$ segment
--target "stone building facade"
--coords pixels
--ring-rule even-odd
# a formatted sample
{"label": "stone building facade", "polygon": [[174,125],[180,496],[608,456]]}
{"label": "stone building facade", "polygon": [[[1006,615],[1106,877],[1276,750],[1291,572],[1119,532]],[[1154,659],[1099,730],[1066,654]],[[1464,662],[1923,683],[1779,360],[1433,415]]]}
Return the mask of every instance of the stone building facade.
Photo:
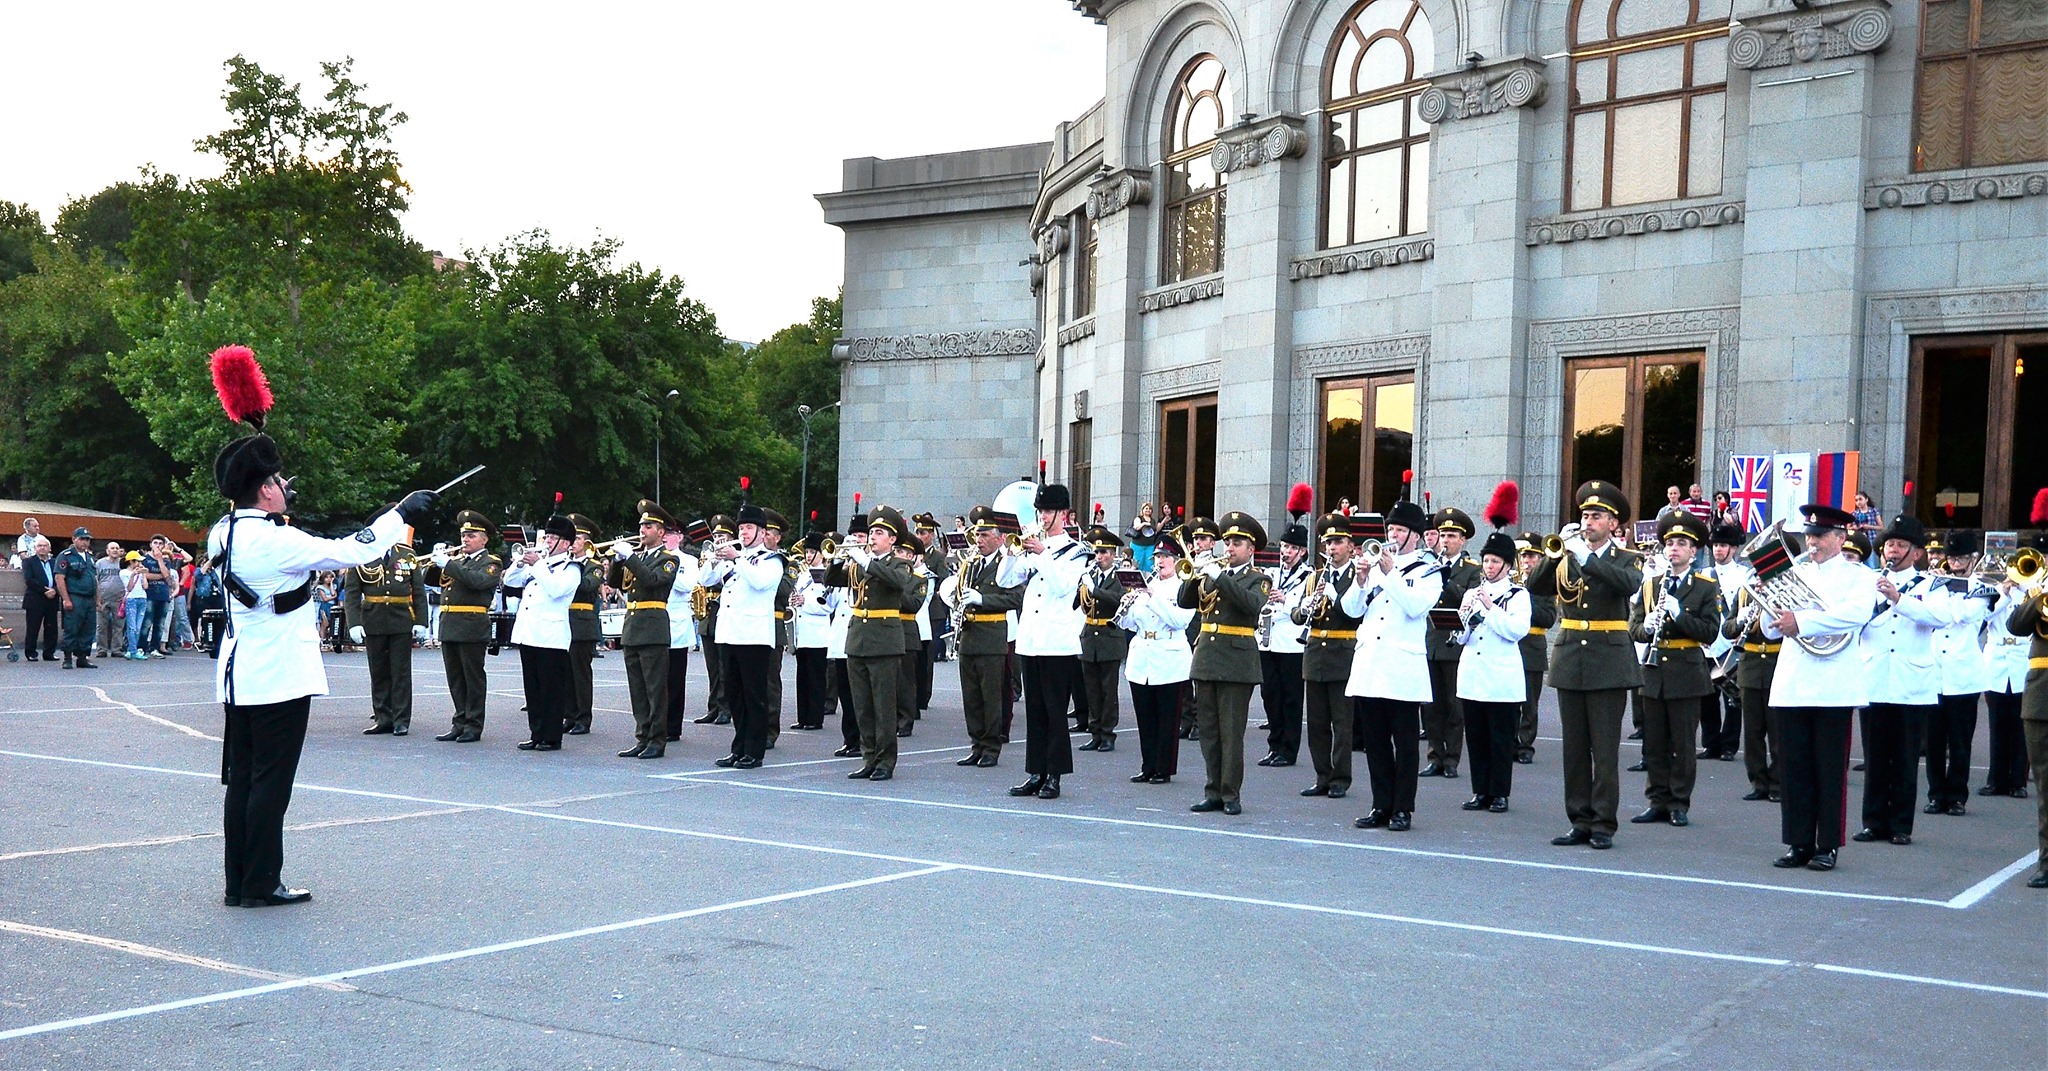
{"label": "stone building facade", "polygon": [[1291,482],[1383,510],[1412,469],[1416,496],[1475,510],[1502,477],[1521,482],[1528,525],[1555,524],[1577,480],[1611,478],[1654,507],[1668,484],[1724,485],[1728,454],[1860,450],[1863,485],[1887,512],[1915,485],[1910,507],[1938,525],[2025,529],[2029,502],[2048,471],[2048,112],[2048,10],[2035,0],[1809,0],[1367,0],[1076,0],[1108,34],[1103,101],[1040,144],[897,161],[849,160],[844,190],[820,198],[848,238],[842,490],[957,513],[1044,460],[1116,520],[1146,501],[1276,516]]}

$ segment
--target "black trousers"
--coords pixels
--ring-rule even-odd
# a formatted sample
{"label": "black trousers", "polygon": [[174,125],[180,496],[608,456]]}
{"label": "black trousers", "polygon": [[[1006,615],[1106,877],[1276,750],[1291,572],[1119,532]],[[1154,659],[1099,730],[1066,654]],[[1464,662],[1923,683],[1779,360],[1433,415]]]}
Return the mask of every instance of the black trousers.
{"label": "black trousers", "polygon": [[[680,740],[683,725],[687,719],[687,697],[686,692],[690,651],[688,647],[671,647],[669,651],[665,727],[668,740]],[[581,709],[582,724],[587,728],[591,709],[586,698],[585,704]],[[586,660],[584,671],[588,680],[589,664]]]}
{"label": "black trousers", "polygon": [[1348,793],[1351,787],[1353,774],[1352,753],[1354,749],[1354,703],[1344,692],[1346,680],[1305,682],[1305,704],[1307,745],[1318,787],[1341,789]]}
{"label": "black trousers", "polygon": [[1022,696],[1022,662],[1015,653],[1015,644],[1012,640],[1006,647],[1004,710],[1001,723],[1001,740],[1006,743],[1011,740],[1016,704]]}
{"label": "black trousers", "polygon": [[1460,761],[1463,745],[1463,702],[1456,697],[1458,660],[1430,658],[1428,665],[1433,701],[1422,705],[1424,728],[1429,741],[1428,759],[1446,765],[1456,765]]}
{"label": "black trousers", "polygon": [[1071,695],[1071,703],[1074,732],[1089,732],[1091,714],[1087,690],[1082,685],[1081,672],[1077,658],[1073,691]]}
{"label": "black trousers", "polygon": [[1182,733],[1192,733],[1196,727],[1196,714],[1193,691],[1193,684],[1191,680],[1181,684],[1181,720],[1179,728]]}
{"label": "black trousers", "polygon": [[1740,688],[1747,743],[1743,753],[1746,772],[1752,789],[1770,794],[1781,793],[1783,733],[1778,709],[1768,705],[1769,688]]}
{"label": "black trousers", "polygon": [[707,678],[707,714],[731,716],[731,708],[723,677],[724,665],[720,646],[710,634],[709,622],[712,618],[707,618],[705,625],[701,627],[700,636]]}
{"label": "black trousers", "polygon": [[1302,740],[1305,693],[1302,673],[1303,653],[1260,652],[1262,680],[1260,691],[1263,709],[1269,725],[1267,743],[1270,752],[1290,760],[1298,760]]}
{"label": "black trousers", "polygon": [[441,649],[453,707],[452,729],[481,734],[484,727],[488,682],[484,667],[486,643],[481,642],[452,642],[443,640]]}
{"label": "black trousers", "polygon": [[560,745],[565,723],[572,714],[570,656],[566,649],[520,646],[519,651],[531,741]]}
{"label": "black trousers", "polygon": [[1967,803],[1973,740],[1978,720],[1978,692],[1961,695],[1941,695],[1935,709],[1927,711],[1925,753],[1928,776],[1930,801],[1945,804]]}
{"label": "black trousers", "polygon": [[1507,800],[1511,793],[1512,773],[1518,749],[1517,734],[1522,703],[1462,700],[1466,742],[1474,795]]}
{"label": "black trousers", "polygon": [[768,719],[777,715],[769,706],[768,678],[776,662],[777,650],[770,645],[725,643],[719,646],[724,666],[723,679],[735,729],[733,755],[760,760],[765,754]]}
{"label": "black trousers", "polygon": [[1073,694],[1079,661],[1070,655],[1019,656],[1022,663],[1026,728],[1026,770],[1028,774],[1058,776],[1073,772],[1073,758],[1066,716]]}
{"label": "black trousers", "polygon": [[1716,681],[1715,691],[1699,699],[1700,707],[1698,717],[1698,749],[1710,753],[1709,758],[1740,751],[1743,724],[1739,699],[1731,703]]}
{"label": "black trousers", "polygon": [[1866,765],[1862,815],[1865,827],[1886,835],[1911,835],[1918,798],[1919,761],[1928,718],[1938,712],[1937,706],[1872,703],[1861,715]]}
{"label": "black trousers", "polygon": [[848,674],[848,664],[845,658],[829,660],[829,675],[832,688],[837,697],[842,733],[842,744],[847,747],[859,747],[861,743],[859,720],[854,703],[851,683]]}
{"label": "black trousers", "polygon": [[1538,734],[1540,701],[1545,673],[1541,670],[1531,671],[1525,669],[1524,674],[1527,698],[1521,706],[1518,718],[1517,743],[1518,752],[1533,755],[1535,741]]}
{"label": "black trousers", "polygon": [[916,710],[921,712],[929,708],[933,692],[935,652],[939,644],[933,640],[922,640],[921,645],[921,661],[918,666],[916,684]]}
{"label": "black trousers", "polygon": [[366,634],[365,649],[371,684],[373,719],[377,726],[409,731],[412,712],[412,641],[410,631],[397,634]]}
{"label": "black trousers", "polygon": [[896,728],[899,732],[913,729],[921,710],[917,705],[917,693],[919,665],[925,661],[921,649],[905,650],[898,660],[898,674]]}
{"label": "black trousers", "polygon": [[1093,742],[1113,741],[1120,718],[1120,682],[1123,662],[1079,662],[1081,688],[1088,713],[1087,722]]}
{"label": "black trousers", "polygon": [[310,696],[277,703],[256,705],[226,704],[226,788],[223,821],[226,896],[263,897],[281,886],[283,826],[308,725]]}
{"label": "black trousers", "polygon": [[599,640],[572,640],[569,650],[570,696],[570,720],[572,727],[588,730],[592,724],[594,709],[594,687],[593,664]]}
{"label": "black trousers", "polygon": [[1420,703],[1370,697],[1355,697],[1354,716],[1364,734],[1373,809],[1391,812],[1410,812],[1414,811],[1419,767]]}
{"label": "black trousers", "polygon": [[810,648],[799,648],[796,653],[796,725],[808,729],[822,729],[827,692],[826,675],[826,649],[822,647]]}
{"label": "black trousers", "polygon": [[1825,851],[1839,848],[1845,841],[1847,778],[1852,721],[1850,708],[1780,707],[1778,723],[1783,730],[1780,768],[1782,773],[1781,842],[1791,847]]}
{"label": "black trousers", "polygon": [[1130,684],[1133,711],[1138,730],[1142,773],[1149,776],[1173,776],[1177,771],[1179,709],[1181,683],[1152,685]]}
{"label": "black trousers", "polygon": [[1989,770],[1984,783],[1995,791],[2010,793],[2025,787],[2028,773],[2024,728],[2021,718],[2021,694],[1987,691],[1984,695],[1989,725]]}
{"label": "black trousers", "polygon": [[[55,658],[60,642],[60,602],[39,595],[32,600],[23,599],[27,630],[22,645],[29,659],[38,657],[38,636],[42,638],[40,658]],[[143,650],[156,650],[148,641],[148,632],[145,626]]]}

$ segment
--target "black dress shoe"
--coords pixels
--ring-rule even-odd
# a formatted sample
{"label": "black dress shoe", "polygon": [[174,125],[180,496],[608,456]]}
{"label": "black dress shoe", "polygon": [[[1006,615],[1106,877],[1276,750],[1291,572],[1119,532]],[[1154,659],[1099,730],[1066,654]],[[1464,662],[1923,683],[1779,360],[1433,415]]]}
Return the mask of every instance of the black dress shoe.
{"label": "black dress shoe", "polygon": [[1347,793],[1347,789],[1340,787],[1332,786],[1327,793],[1328,797],[1332,799],[1341,799],[1345,797]]}
{"label": "black dress shoe", "polygon": [[1354,820],[1354,828],[1369,829],[1383,826],[1387,820],[1387,814],[1384,810],[1374,809],[1364,816]]}
{"label": "black dress shoe", "polygon": [[1702,748],[1697,750],[1696,759],[1710,760],[1717,757],[1717,753],[1714,749],[1708,748]]}
{"label": "black dress shoe", "polygon": [[1032,775],[1022,784],[1007,789],[1009,796],[1018,797],[1035,796],[1045,783],[1044,775]]}
{"label": "black dress shoe", "polygon": [[1458,775],[1458,768],[1456,762],[1444,764],[1443,770],[1441,776],[1447,778],[1456,778]]}
{"label": "black dress shoe", "polygon": [[241,898],[239,895],[229,894],[224,896],[223,901],[225,907],[241,907]]}
{"label": "black dress shoe", "polygon": [[1059,798],[1061,791],[1060,778],[1057,774],[1046,777],[1037,794],[1037,798],[1044,800],[1050,800]]}
{"label": "black dress shoe", "polygon": [[1270,721],[1260,723],[1257,727],[1257,731],[1269,731],[1272,727]]}
{"label": "black dress shoe", "polygon": [[2028,789],[2023,786],[2011,789],[2007,794],[2009,797],[2019,799],[2026,799],[2029,795]]}
{"label": "black dress shoe", "polygon": [[1853,772],[1864,772],[1867,768],[1867,763],[1863,761],[1859,761],[1854,763],[1851,768]]}
{"label": "black dress shoe", "polygon": [[1273,766],[1278,755],[1270,752],[1255,763],[1259,766],[1266,767]]}
{"label": "black dress shoe", "polygon": [[1612,848],[1613,844],[1611,835],[1599,832],[1591,832],[1587,845],[1594,850],[1607,850]]}
{"label": "black dress shoe", "polygon": [[[588,726],[576,726],[572,725],[564,730],[565,735],[584,735],[588,734],[590,730]],[[677,735],[670,738],[678,741],[681,736]]]}
{"label": "black dress shoe", "polygon": [[870,778],[877,768],[870,766],[864,766],[854,772],[846,775],[847,779],[860,780],[865,780]]}
{"label": "black dress shoe", "polygon": [[[752,756],[741,756],[734,765],[735,769],[753,769],[760,768],[763,764],[763,759]],[[658,757],[658,753],[654,756],[643,754],[642,758]]]}
{"label": "black dress shoe", "polygon": [[1225,804],[1219,799],[1205,799],[1190,806],[1189,811],[1197,813],[1208,813],[1222,810]]}
{"label": "black dress shoe", "polygon": [[1645,772],[1647,768],[1646,760],[1639,760],[1625,769],[1630,772]]}
{"label": "black dress shoe", "polygon": [[1733,750],[1725,750],[1718,757],[1719,761],[1726,762],[1734,761],[1738,754]]}
{"label": "black dress shoe", "polygon": [[729,713],[719,713],[710,724],[717,725],[728,725],[732,724],[732,719]]}
{"label": "black dress shoe", "polygon": [[1095,751],[1100,749],[1100,741],[1091,740],[1087,743],[1078,746],[1075,750],[1082,751]]}
{"label": "black dress shoe", "polygon": [[1814,849],[1805,847],[1792,847],[1782,856],[1775,860],[1772,865],[1777,868],[1786,869],[1792,869],[1805,866],[1814,856]]}
{"label": "black dress shoe", "polygon": [[1141,772],[1140,774],[1129,777],[1130,783],[1148,783],[1152,780],[1153,774]]}
{"label": "black dress shoe", "polygon": [[730,768],[736,765],[740,757],[736,754],[729,754],[714,761],[714,765],[723,768]]}
{"label": "black dress shoe", "polygon": [[455,742],[460,743],[472,743],[479,742],[481,738],[480,733],[472,731],[467,731],[462,733],[455,738]]}
{"label": "black dress shoe", "polygon": [[2048,889],[2048,864],[2044,864],[2027,883],[2027,887],[2038,889]]}
{"label": "black dress shoe", "polygon": [[1586,844],[1591,840],[1591,831],[1574,826],[1567,834],[1555,837],[1550,841],[1553,846],[1574,846]]}
{"label": "black dress shoe", "polygon": [[[532,750],[543,752],[551,752],[561,750],[561,745],[557,742],[544,741],[535,744]],[[651,756],[643,752],[642,758],[653,757],[658,757],[658,754]]]}
{"label": "black dress shoe", "polygon": [[370,736],[392,734],[394,730],[392,726],[386,725],[381,726],[372,726],[361,731],[361,735]]}
{"label": "black dress shoe", "polygon": [[394,728],[391,734],[395,737],[403,737],[409,735],[409,729],[401,728]]}
{"label": "black dress shoe", "polygon": [[445,742],[457,740],[461,734],[461,730],[452,729],[447,732],[434,737],[435,740]]}
{"label": "black dress shoe", "polygon": [[1754,789],[1740,797],[1745,801],[1762,801],[1768,799],[1768,793],[1762,790]]}
{"label": "black dress shoe", "polygon": [[76,666],[80,669],[95,669],[99,667],[86,656],[81,655],[76,658]]}
{"label": "black dress shoe", "polygon": [[1828,871],[1834,869],[1837,863],[1837,850],[1831,849],[1826,851],[1816,853],[1806,864],[1807,869],[1818,871]]}
{"label": "black dress shoe", "polygon": [[1387,829],[1392,832],[1399,832],[1411,830],[1412,825],[1412,817],[1410,813],[1397,811],[1392,814],[1387,823]]}
{"label": "black dress shoe", "polygon": [[1271,765],[1274,767],[1290,767],[1296,764],[1297,760],[1291,757],[1280,755],[1276,755]]}
{"label": "black dress shoe", "polygon": [[907,738],[912,736],[912,729],[908,727],[900,728],[895,731],[895,736],[899,738]]}
{"label": "black dress shoe", "polygon": [[1880,832],[1866,827],[1851,835],[1850,840],[1861,843],[1867,843],[1882,840],[1889,839],[1889,834]]}
{"label": "black dress shoe", "polygon": [[1327,785],[1316,785],[1300,791],[1299,795],[1306,797],[1327,797],[1330,791]]}
{"label": "black dress shoe", "polygon": [[270,893],[264,896],[241,898],[240,906],[246,908],[254,908],[270,906],[281,906],[308,902],[313,898],[309,890],[288,888],[281,885]]}
{"label": "black dress shoe", "polygon": [[1518,764],[1528,765],[1533,763],[1533,753],[1529,752],[1522,752],[1517,755],[1516,760]]}
{"label": "black dress shoe", "polygon": [[1171,775],[1157,774],[1150,779],[1150,783],[1156,785],[1163,785],[1171,783]]}
{"label": "black dress shoe", "polygon": [[1930,800],[1923,808],[1923,814],[1934,815],[1943,813],[1946,809],[1945,805],[1938,801],[1934,801]]}
{"label": "black dress shoe", "polygon": [[1665,808],[1653,806],[1647,808],[1629,820],[1633,824],[1646,824],[1667,822],[1670,818],[1671,812]]}
{"label": "black dress shoe", "polygon": [[643,747],[637,758],[644,760],[659,759],[665,757],[665,743],[657,743]]}
{"label": "black dress shoe", "polygon": [[1222,810],[1225,815],[1234,816],[1240,815],[1242,811],[1241,803],[1236,800],[1229,800],[1224,802]]}
{"label": "black dress shoe", "polygon": [[645,748],[645,744],[636,744],[634,747],[618,752],[616,757],[627,758],[637,758]]}
{"label": "black dress shoe", "polygon": [[1420,769],[1417,776],[1421,778],[1427,778],[1440,776],[1444,768],[1442,764],[1433,760]]}
{"label": "black dress shoe", "polygon": [[1966,813],[1966,808],[1964,804],[1960,802],[1951,802],[1946,809],[1946,813],[1951,816],[1964,816]]}
{"label": "black dress shoe", "polygon": [[1635,741],[1643,740],[1643,732],[1639,729],[1630,732],[1624,739]]}
{"label": "black dress shoe", "polygon": [[1114,737],[1105,737],[1099,744],[1097,751],[1106,753],[1115,751],[1116,742]]}
{"label": "black dress shoe", "polygon": [[714,713],[706,713],[706,714],[691,721],[695,724],[713,724],[718,716]]}
{"label": "black dress shoe", "polygon": [[998,764],[998,756],[994,754],[983,754],[977,764],[980,768],[995,768]]}
{"label": "black dress shoe", "polygon": [[1912,844],[1912,837],[1908,834],[1895,834],[1889,839],[1892,844],[1900,846],[1906,846]]}
{"label": "black dress shoe", "polygon": [[[681,738],[680,734],[665,734],[665,742],[680,742]],[[587,732],[587,730],[582,731]]]}
{"label": "black dress shoe", "polygon": [[965,767],[973,767],[978,765],[980,756],[971,754],[960,760],[956,761],[955,765]]}
{"label": "black dress shoe", "polygon": [[1987,784],[1978,789],[1976,794],[1980,796],[1992,796],[2005,795],[2008,790]]}
{"label": "black dress shoe", "polygon": [[1782,794],[1779,792],[1771,792],[1768,797],[1769,802],[1778,803],[1782,801]]}
{"label": "black dress shoe", "polygon": [[840,748],[836,750],[831,754],[836,757],[858,757],[861,753],[860,748],[856,745],[844,745]]}
{"label": "black dress shoe", "polygon": [[1685,827],[1689,826],[1689,815],[1686,809],[1673,809],[1670,814],[1669,823],[1675,827]]}
{"label": "black dress shoe", "polygon": [[893,779],[893,770],[888,768],[878,768],[869,775],[869,780],[874,781],[886,781]]}
{"label": "black dress shoe", "polygon": [[1510,809],[1507,797],[1494,797],[1491,801],[1488,807],[1489,812],[1494,813],[1505,813]]}
{"label": "black dress shoe", "polygon": [[68,670],[74,668],[73,656],[68,653],[64,655],[62,668]]}
{"label": "black dress shoe", "polygon": [[528,751],[535,750],[538,746],[538,742],[533,740],[519,742],[516,746],[517,750]]}
{"label": "black dress shoe", "polygon": [[1486,808],[1491,802],[1490,797],[1482,795],[1475,795],[1461,804],[1461,810],[1476,811]]}

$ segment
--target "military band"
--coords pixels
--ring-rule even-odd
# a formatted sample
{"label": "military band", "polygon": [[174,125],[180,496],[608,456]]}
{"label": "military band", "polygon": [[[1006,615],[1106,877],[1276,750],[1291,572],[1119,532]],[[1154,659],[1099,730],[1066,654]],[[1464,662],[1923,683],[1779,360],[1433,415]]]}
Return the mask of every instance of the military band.
{"label": "military band", "polygon": [[412,546],[401,542],[376,562],[353,567],[343,574],[343,616],[351,643],[364,648],[370,681],[373,724],[362,735],[408,735],[413,712],[412,655],[414,642],[426,640],[427,603],[424,570],[416,568]]}
{"label": "military band", "polygon": [[461,510],[456,517],[460,550],[434,556],[435,574],[427,579],[442,589],[442,605],[439,620],[439,640],[453,708],[452,726],[435,740],[468,743],[479,742],[484,727],[488,686],[484,660],[493,627],[489,615],[502,578],[502,561],[486,549],[491,530],[488,518],[474,510]]}
{"label": "military band", "polygon": [[638,547],[618,556],[608,570],[607,583],[624,594],[627,610],[622,627],[620,643],[635,726],[635,745],[617,754],[622,758],[653,759],[664,757],[667,740],[668,657],[671,632],[668,616],[669,599],[681,565],[680,558],[666,547],[666,534],[677,527],[675,518],[659,504],[647,498],[638,503]]}

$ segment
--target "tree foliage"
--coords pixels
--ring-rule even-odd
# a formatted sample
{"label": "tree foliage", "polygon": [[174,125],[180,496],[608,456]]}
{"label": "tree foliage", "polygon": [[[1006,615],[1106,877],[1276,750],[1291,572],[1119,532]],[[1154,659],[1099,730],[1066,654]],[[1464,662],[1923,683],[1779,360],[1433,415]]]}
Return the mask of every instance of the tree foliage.
{"label": "tree foliage", "polygon": [[[818,527],[831,531],[844,522],[837,519],[837,480],[839,409],[831,408],[840,398],[841,368],[831,355],[831,346],[841,332],[842,297],[813,298],[810,318],[778,331],[746,355],[758,411],[764,415],[771,430],[798,454],[798,466],[774,475],[774,482],[763,489],[777,503],[786,503],[792,523],[802,530],[807,520],[796,515],[799,508],[818,513]],[[808,405],[813,410],[809,422],[811,438],[806,486],[799,494],[804,425],[798,407]]]}
{"label": "tree foliage", "polygon": [[49,239],[38,213],[26,206],[0,200],[0,284],[35,270],[34,259],[35,252],[48,244]]}

